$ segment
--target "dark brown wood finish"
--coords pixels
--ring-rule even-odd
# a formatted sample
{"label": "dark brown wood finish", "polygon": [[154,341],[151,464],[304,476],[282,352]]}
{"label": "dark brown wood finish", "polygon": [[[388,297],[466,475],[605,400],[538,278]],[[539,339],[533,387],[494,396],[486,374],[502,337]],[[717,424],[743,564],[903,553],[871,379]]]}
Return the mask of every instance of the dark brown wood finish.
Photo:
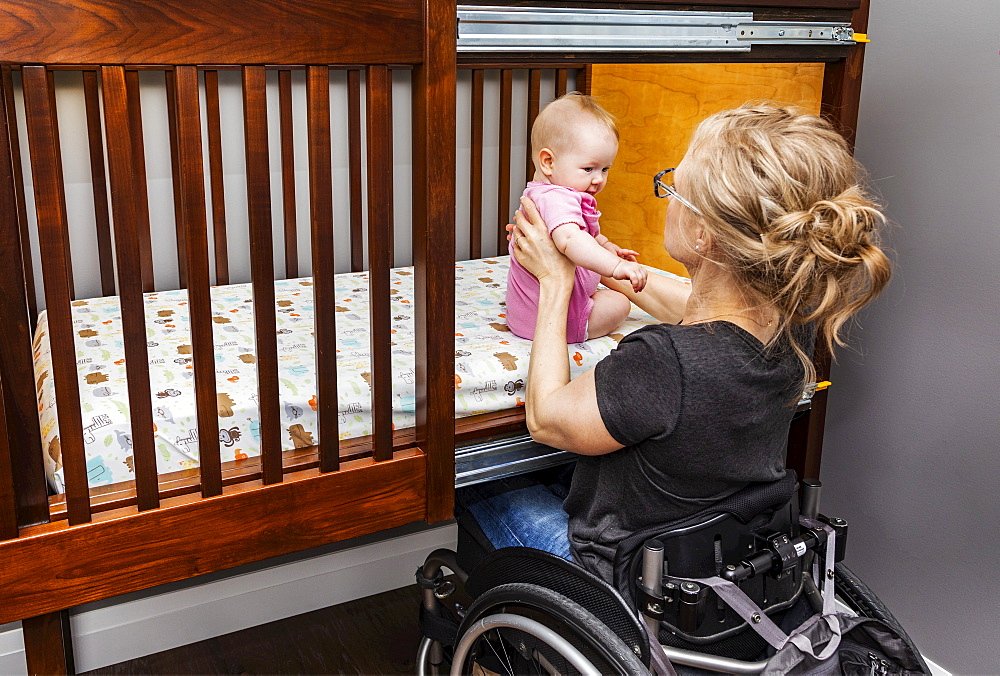
{"label": "dark brown wood finish", "polygon": [[528,76],[527,107],[526,139],[525,143],[526,153],[526,173],[525,182],[531,181],[535,171],[532,154],[531,133],[534,122],[540,110],[540,101],[541,69],[528,69]]}
{"label": "dark brown wood finish", "polygon": [[455,153],[456,67],[452,36],[456,20],[456,6],[449,0],[424,0],[427,35],[423,65],[415,70],[413,80],[413,194],[412,241],[415,276],[415,354],[416,440],[426,455],[426,521],[433,522],[454,518],[454,499],[455,397],[454,393],[455,265]]}
{"label": "dark brown wood finish", "polygon": [[556,68],[555,85],[555,98],[559,98],[567,93],[569,70],[565,68]]}
{"label": "dark brown wood finish", "polygon": [[224,178],[218,75],[217,70],[205,70],[204,75],[204,82],[206,102],[206,128],[208,140],[209,168],[211,193],[215,273],[215,284],[226,285],[230,283]]}
{"label": "dark brown wood finish", "polygon": [[[853,147],[858,117],[865,43],[858,43],[851,47],[845,59],[827,64],[824,74],[821,114],[833,122]],[[819,478],[820,472],[825,421],[829,390],[822,390],[814,394],[811,408],[805,421],[798,424],[805,427],[804,444],[789,445],[788,464],[803,477]],[[818,381],[829,380],[832,356],[818,343],[815,352],[815,363]],[[851,23],[856,32],[866,33],[868,28],[869,0],[862,0],[853,14]]]}
{"label": "dark brown wood finish", "polygon": [[279,114],[282,178],[282,203],[284,234],[285,278],[292,279],[299,277],[296,214],[295,168],[294,153],[294,127],[292,113],[292,98],[291,71],[286,69],[278,70]]}
{"label": "dark brown wood finish", "polygon": [[137,102],[137,96],[130,96],[128,90],[137,85],[120,66],[102,67],[103,95],[112,204],[115,226],[114,231],[119,295],[121,310],[131,424],[131,435],[139,510],[152,509],[159,506],[153,418],[152,411],[143,296],[142,261],[135,259],[133,252],[141,250],[142,220],[138,212],[142,201],[133,199],[137,189],[134,144],[141,131],[133,126],[136,120],[129,108]]}
{"label": "dark brown wood finish", "polygon": [[243,68],[244,115],[247,197],[249,219],[254,318],[258,383],[258,404],[260,413],[261,451],[264,485],[282,481],[281,456],[281,439],[279,401],[271,206],[265,70],[263,66],[249,66]]}
{"label": "dark brown wood finish", "polygon": [[368,259],[370,331],[373,454],[378,461],[391,458],[392,440],[391,306],[390,302],[391,290],[389,272],[393,262],[393,207],[391,73],[388,67],[374,64],[366,69],[366,126],[368,185]]}
{"label": "dark brown wood finish", "polygon": [[[17,132],[9,135],[9,148],[4,150],[5,155],[9,151],[12,178],[10,183],[15,193],[16,213],[22,242],[29,242],[27,214],[23,181],[20,142]],[[24,285],[30,316],[30,326],[34,327],[37,314],[36,296],[30,248],[26,245],[20,253],[23,270]],[[17,129],[11,66],[2,64],[0,71],[6,116],[5,122],[12,131]]]}
{"label": "dark brown wood finish", "polygon": [[133,198],[137,203],[135,208],[139,258],[141,266],[142,292],[151,292],[155,290],[153,261],[149,214],[148,196],[140,96],[138,71],[128,69],[125,73],[127,85],[128,108],[131,137],[132,162],[131,166],[132,178],[134,182]]}
{"label": "dark brown wood finish", "polygon": [[319,463],[321,472],[337,471],[340,464],[338,419],[335,285],[333,271],[335,267],[331,156],[330,107],[329,91],[330,79],[329,67],[321,66],[309,66],[306,73],[309,179],[315,346],[315,358],[317,382],[317,411],[320,451]]}
{"label": "dark brown wood finish", "polygon": [[85,98],[92,183],[102,294],[106,296],[115,295],[116,290],[108,199],[104,152],[104,145],[101,120],[100,95],[97,72],[90,70],[82,72]]}
{"label": "dark brown wood finish", "polygon": [[471,142],[470,191],[470,258],[475,259],[482,257],[482,212],[483,180],[482,176],[483,160],[484,115],[483,104],[484,82],[484,70],[474,68],[471,72],[472,80]]}
{"label": "dark brown wood finish", "polygon": [[183,221],[186,249],[188,299],[196,400],[202,496],[209,497],[222,493],[212,317],[207,239],[207,225],[198,80],[198,70],[192,66],[179,66],[176,70],[178,149],[182,210],[179,216]]}
{"label": "dark brown wood finish", "polygon": [[[411,450],[385,462],[373,463],[371,459],[354,460],[335,473],[301,472],[292,480],[267,486],[242,484],[228,489],[224,498],[166,502],[160,509],[136,513],[107,513],[85,527],[67,527],[63,524],[44,525],[22,531],[22,538],[0,542],[0,601],[0,623],[10,621],[232,567],[417,521],[424,518],[425,487],[424,456]],[[47,574],[40,578],[37,572],[39,561],[46,561]]]}
{"label": "dark brown wood finish", "polygon": [[31,275],[30,255],[24,210],[24,199],[13,91],[10,68],[4,66],[0,72],[3,94],[0,98],[0,205],[0,259],[15,263],[0,267],[0,314],[7,322],[0,339],[0,377],[9,394],[3,401],[3,413],[7,423],[5,436],[11,456],[12,478],[16,497],[17,523],[23,526],[48,521],[47,490],[44,475],[40,430],[34,394],[36,385],[33,369],[31,328],[35,324],[34,285],[26,274]]}
{"label": "dark brown wood finish", "polygon": [[361,116],[361,71],[356,69],[347,70],[348,98],[348,133],[350,209],[350,251],[352,272],[358,272],[365,269],[362,193],[362,162],[361,139],[362,135]]}
{"label": "dark brown wood finish", "polygon": [[185,288],[187,278],[186,253],[186,241],[184,233],[182,213],[183,209],[178,148],[179,146],[176,107],[176,77],[173,69],[166,69],[165,74],[165,83],[167,102],[167,111],[169,131],[169,138],[175,223],[178,275],[178,282],[179,288]]}
{"label": "dark brown wood finish", "polygon": [[[0,540],[16,538],[19,534],[12,459],[6,416],[0,414]],[[3,390],[3,381],[0,379],[0,410],[4,409],[6,396]]]}
{"label": "dark brown wood finish", "polygon": [[63,675],[76,673],[72,648],[70,623],[68,611],[62,610],[55,611],[22,620],[22,626],[24,639],[27,671],[29,676],[44,675]]}
{"label": "dark brown wood finish", "polygon": [[512,87],[513,83],[513,70],[504,67],[500,73],[499,153],[499,167],[496,232],[496,247],[497,255],[503,255],[507,251],[506,232],[505,227],[511,217],[510,210],[511,158]]}
{"label": "dark brown wood finish", "polygon": [[235,6],[230,0],[105,0],[13,0],[0,6],[0,35],[4,36],[4,61],[16,63],[44,63],[55,65],[115,63],[125,65],[143,65],[163,63],[193,65],[201,64],[310,63],[417,63],[421,57],[422,21],[419,5],[408,0],[382,0],[333,6],[328,3],[276,3],[269,0],[244,0]]}
{"label": "dark brown wood finish", "polygon": [[71,311],[72,290],[69,281],[70,272],[66,260],[69,239],[59,147],[49,77],[44,66],[27,66],[22,69],[22,76],[39,240],[43,263],[42,268],[48,317],[49,338],[51,346],[53,376],[57,400],[65,403],[58,408],[59,435],[67,490],[70,524],[80,524],[90,520],[86,462],[84,455],[82,423]]}
{"label": "dark brown wood finish", "polygon": [[[55,73],[51,70],[47,70],[47,81],[49,104],[49,109],[52,113],[51,123],[56,155],[60,160],[54,166],[55,178],[57,183],[61,188],[57,196],[61,203],[62,213],[67,214],[64,188],[65,184],[61,159],[59,124],[58,116],[55,112],[57,108],[55,93]],[[68,234],[62,241],[65,250],[64,256],[70,300],[75,299],[75,280],[73,269],[71,242]]]}

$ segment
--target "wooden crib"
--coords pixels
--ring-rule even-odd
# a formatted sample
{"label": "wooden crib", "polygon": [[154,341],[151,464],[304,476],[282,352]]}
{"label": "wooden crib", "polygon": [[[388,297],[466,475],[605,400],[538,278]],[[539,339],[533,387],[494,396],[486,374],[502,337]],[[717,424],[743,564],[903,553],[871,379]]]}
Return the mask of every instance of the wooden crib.
{"label": "wooden crib", "polygon": [[[2,110],[0,121],[0,306],[6,329],[0,343],[0,623],[22,619],[29,673],[59,673],[73,670],[66,608],[410,523],[452,519],[456,444],[525,432],[521,410],[454,420],[456,81],[468,77],[473,92],[469,257],[483,254],[483,73],[500,71],[500,185],[496,203],[498,252],[510,210],[511,158],[511,85],[515,71],[527,70],[527,127],[537,111],[542,70],[552,72],[556,94],[575,76],[577,89],[588,89],[593,63],[727,61],[824,62],[823,111],[851,135],[856,119],[863,49],[853,45],[774,45],[735,54],[614,52],[456,52],[456,6],[447,0],[347,2],[340,0],[36,0],[0,2]],[[106,489],[88,487],[71,311],[75,293],[56,87],[66,71],[82,81],[102,293],[121,298],[135,482]],[[167,104],[179,284],[188,294],[200,457],[199,469],[157,476],[142,294],[156,289],[144,149],[152,140],[143,133],[139,78],[161,78]],[[262,442],[260,458],[224,462],[220,456],[210,286],[229,282],[220,146],[219,72],[238,71],[242,84],[245,168]],[[285,278],[299,276],[295,241],[302,226],[310,232],[314,292],[319,444],[281,451],[274,290],[271,160],[279,157]],[[368,271],[371,293],[372,435],[328,444],[338,437],[335,317],[332,276],[334,247],[331,147],[349,145],[351,269]],[[411,240],[414,277],[416,428],[395,430],[391,421],[389,271],[393,264],[393,195],[400,179],[412,185]],[[66,494],[49,496],[44,475],[32,351],[36,307],[31,229],[36,227],[58,411]],[[764,19],[846,21],[865,31],[867,0],[703,0],[700,6],[754,7]],[[304,71],[308,154],[308,224],[296,222],[290,82]],[[412,176],[393,175],[392,73],[409,72],[412,104]],[[789,464],[808,475],[818,475],[825,391],[793,425]],[[345,77],[349,101],[346,141],[330,127],[330,73]],[[281,134],[276,145],[269,135],[266,84],[276,70]],[[636,2],[618,9],[692,5]],[[367,193],[367,233],[362,229],[362,189]]]}

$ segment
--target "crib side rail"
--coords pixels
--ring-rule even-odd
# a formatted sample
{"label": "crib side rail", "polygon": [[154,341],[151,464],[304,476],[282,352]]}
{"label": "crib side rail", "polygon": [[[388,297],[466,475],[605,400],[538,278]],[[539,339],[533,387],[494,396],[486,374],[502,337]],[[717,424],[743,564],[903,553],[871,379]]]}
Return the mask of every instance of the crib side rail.
{"label": "crib side rail", "polygon": [[[196,482],[203,499],[231,493],[239,482],[278,484],[304,468],[300,451],[282,453],[276,333],[273,200],[283,205],[284,275],[299,274],[299,230],[306,226],[311,235],[316,315],[317,409],[321,442],[312,446],[320,472],[334,472],[366,447],[375,462],[394,464],[418,447],[435,475],[434,507],[421,516],[435,519],[450,518],[454,436],[451,374],[454,267],[454,239],[454,163],[437,151],[433,167],[424,153],[414,153],[412,184],[416,293],[414,313],[420,335],[416,365],[418,429],[411,439],[393,430],[391,416],[389,269],[393,263],[393,213],[392,106],[393,71],[409,71],[413,84],[414,148],[447,148],[454,137],[454,52],[448,36],[454,29],[454,6],[441,1],[380,0],[372,4],[250,1],[237,12],[224,0],[189,3],[130,0],[68,2],[0,3],[0,28],[10,37],[0,49],[3,65],[3,147],[0,165],[1,251],[31,264],[25,214],[37,230],[52,357],[51,374],[58,400],[59,450],[66,481],[66,495],[49,506],[45,491],[32,376],[30,270],[8,265],[0,274],[0,301],[6,317],[23,317],[0,343],[0,381],[4,388],[10,470],[0,464],[0,511],[9,491],[19,503],[16,522],[21,528],[63,516],[71,526],[93,522],[108,506],[88,485],[89,467],[82,448],[86,430],[78,394],[76,335],[73,258],[60,131],[60,82],[79,77],[84,94],[94,230],[101,290],[120,297],[131,428],[126,440],[135,467],[134,502],[138,511],[154,510],[190,490],[171,491],[157,471],[143,295],[162,287],[154,275],[147,128],[142,119],[151,111],[142,88],[157,80],[165,104],[180,286],[186,288],[200,461]],[[258,462],[223,463],[219,446],[219,401],[215,371],[211,285],[231,282],[229,233],[244,216],[247,220],[262,454]],[[332,274],[335,229],[350,228],[351,268],[367,268],[370,277],[373,435],[344,449],[339,443],[336,368],[337,343]],[[225,193],[235,188],[225,182],[219,76],[226,69],[240,72],[246,191],[246,214],[226,212]],[[349,143],[350,220],[334,224],[330,148],[341,142]],[[331,130],[330,77],[346,70],[349,142]],[[308,150],[309,223],[296,223],[296,153],[304,136]],[[307,128],[294,130],[292,74],[305,71]],[[277,71],[279,141],[270,134],[267,99],[272,71]],[[27,126],[28,165],[20,169],[17,125]],[[34,192],[31,210],[16,192],[29,182]],[[272,192],[272,161],[278,156],[281,188]],[[362,224],[362,185],[367,184],[367,217]]]}

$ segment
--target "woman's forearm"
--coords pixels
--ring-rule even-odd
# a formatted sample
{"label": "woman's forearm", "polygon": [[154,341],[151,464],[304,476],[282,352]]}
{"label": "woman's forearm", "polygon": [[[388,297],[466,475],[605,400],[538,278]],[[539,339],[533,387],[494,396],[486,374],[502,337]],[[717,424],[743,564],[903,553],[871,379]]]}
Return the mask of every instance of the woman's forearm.
{"label": "woman's forearm", "polygon": [[544,428],[548,415],[547,404],[550,395],[567,384],[570,379],[569,361],[566,345],[566,327],[570,296],[572,291],[572,279],[568,284],[560,280],[543,278],[540,282],[540,291],[534,338],[531,351],[526,396],[526,414],[529,431],[533,434]]}
{"label": "woman's forearm", "polygon": [[607,287],[625,294],[632,302],[661,322],[676,324],[680,322],[684,315],[686,306],[691,290],[690,284],[668,277],[656,274],[649,274],[646,279],[646,284],[641,292],[634,292],[632,287],[627,280],[622,281],[605,277],[600,281]]}

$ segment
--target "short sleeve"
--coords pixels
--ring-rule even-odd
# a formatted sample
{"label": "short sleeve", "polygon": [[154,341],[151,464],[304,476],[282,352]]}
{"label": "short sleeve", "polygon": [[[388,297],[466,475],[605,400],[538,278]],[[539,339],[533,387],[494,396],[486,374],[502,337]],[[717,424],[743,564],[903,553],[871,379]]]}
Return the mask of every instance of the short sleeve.
{"label": "short sleeve", "polygon": [[550,235],[555,228],[563,224],[572,223],[578,224],[581,229],[586,229],[586,224],[583,215],[581,194],[574,190],[565,188],[559,189],[550,189],[544,192],[544,198],[536,204],[542,217],[545,221]]}
{"label": "short sleeve", "polygon": [[623,338],[616,349],[598,364],[595,370],[595,379],[598,407],[607,431],[620,443],[629,446],[648,439],[665,438],[673,432],[678,420],[682,395],[682,380],[679,362],[668,330],[663,325],[645,327]]}

